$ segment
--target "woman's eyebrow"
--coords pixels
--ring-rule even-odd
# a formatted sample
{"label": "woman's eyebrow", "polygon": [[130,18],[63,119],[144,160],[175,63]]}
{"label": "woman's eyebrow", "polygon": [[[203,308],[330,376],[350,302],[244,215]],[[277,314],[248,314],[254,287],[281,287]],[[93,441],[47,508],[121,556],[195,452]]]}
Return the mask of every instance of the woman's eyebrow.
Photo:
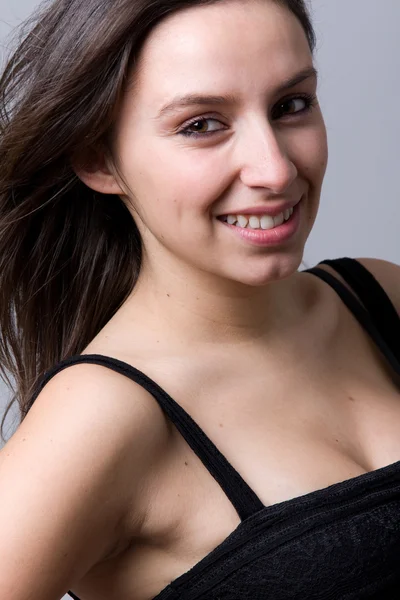
{"label": "woman's eyebrow", "polygon": [[277,93],[281,93],[286,90],[296,86],[297,85],[310,78],[318,79],[318,73],[315,67],[311,66],[304,69],[292,77],[285,80],[277,89]]}
{"label": "woman's eyebrow", "polygon": [[[184,107],[196,105],[225,104],[233,105],[236,101],[235,97],[230,95],[224,96],[188,94],[184,96],[176,97],[170,102],[161,108],[156,118],[157,119],[173,113]],[[317,70],[313,67],[308,67],[286,80],[277,88],[276,93],[280,93],[295,86],[309,78],[317,78]]]}
{"label": "woman's eyebrow", "polygon": [[159,112],[156,118],[158,119],[162,117],[175,112],[181,108],[188,106],[199,105],[222,104],[234,104],[236,101],[234,97],[229,95],[225,96],[205,95],[188,94],[184,96],[174,98],[171,102],[164,106]]}

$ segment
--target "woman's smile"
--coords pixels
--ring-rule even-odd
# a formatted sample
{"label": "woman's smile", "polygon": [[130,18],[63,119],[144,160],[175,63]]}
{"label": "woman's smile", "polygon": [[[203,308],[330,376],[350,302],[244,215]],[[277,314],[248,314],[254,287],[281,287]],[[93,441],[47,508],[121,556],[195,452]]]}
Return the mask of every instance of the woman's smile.
{"label": "woman's smile", "polygon": [[301,209],[300,202],[293,208],[288,209],[274,217],[264,213],[264,214],[255,215],[253,210],[252,214],[243,214],[243,211],[237,215],[230,215],[220,218],[220,222],[243,241],[258,246],[268,247],[269,246],[277,246],[291,240],[295,235],[299,229],[301,216],[300,215]]}

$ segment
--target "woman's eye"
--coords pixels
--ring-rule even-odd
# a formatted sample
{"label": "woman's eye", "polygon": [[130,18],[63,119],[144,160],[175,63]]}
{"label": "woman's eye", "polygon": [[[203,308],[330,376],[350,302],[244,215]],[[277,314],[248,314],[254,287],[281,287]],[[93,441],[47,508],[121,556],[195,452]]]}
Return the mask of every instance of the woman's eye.
{"label": "woman's eye", "polygon": [[215,119],[209,118],[201,118],[194,121],[183,129],[180,133],[187,136],[199,136],[203,135],[224,129],[224,127],[221,122]]}
{"label": "woman's eye", "polygon": [[288,115],[293,115],[299,113],[304,113],[308,111],[312,108],[315,98],[313,97],[297,97],[288,99],[278,104],[275,108],[273,112],[273,118],[279,118]]}

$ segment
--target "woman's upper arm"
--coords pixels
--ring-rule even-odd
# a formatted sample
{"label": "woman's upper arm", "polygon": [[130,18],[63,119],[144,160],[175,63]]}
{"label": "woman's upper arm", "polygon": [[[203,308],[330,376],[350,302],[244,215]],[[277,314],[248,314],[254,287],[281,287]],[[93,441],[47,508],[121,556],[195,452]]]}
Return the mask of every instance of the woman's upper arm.
{"label": "woman's upper arm", "polygon": [[364,265],[372,274],[382,286],[392,302],[399,315],[400,315],[400,266],[392,262],[380,259],[370,258],[357,258],[357,261]]}
{"label": "woman's upper arm", "polygon": [[[94,566],[108,555],[119,541],[122,524],[135,504],[135,496],[139,494],[145,470],[161,449],[162,439],[155,443],[154,405],[143,390],[125,378],[98,366],[82,364],[70,367],[57,375],[44,388],[24,421],[0,453],[0,598],[11,600],[27,600],[34,597],[43,600],[58,600]],[[141,526],[138,513],[137,529]]]}

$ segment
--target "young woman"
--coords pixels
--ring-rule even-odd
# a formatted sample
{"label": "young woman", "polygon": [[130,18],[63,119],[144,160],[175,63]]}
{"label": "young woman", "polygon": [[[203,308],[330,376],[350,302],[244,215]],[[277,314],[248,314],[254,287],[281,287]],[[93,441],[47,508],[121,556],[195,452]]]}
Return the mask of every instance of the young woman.
{"label": "young woman", "polygon": [[0,201],[1,363],[14,380],[22,423],[0,453],[0,597],[10,600],[58,600],[68,590],[80,600],[242,600],[399,598],[400,585],[400,267],[375,259],[328,261],[313,270],[299,271],[305,244],[316,217],[327,160],[326,132],[316,96],[317,77],[313,62],[314,34],[303,0],[57,0],[43,7],[6,67],[0,85],[2,99]]}

